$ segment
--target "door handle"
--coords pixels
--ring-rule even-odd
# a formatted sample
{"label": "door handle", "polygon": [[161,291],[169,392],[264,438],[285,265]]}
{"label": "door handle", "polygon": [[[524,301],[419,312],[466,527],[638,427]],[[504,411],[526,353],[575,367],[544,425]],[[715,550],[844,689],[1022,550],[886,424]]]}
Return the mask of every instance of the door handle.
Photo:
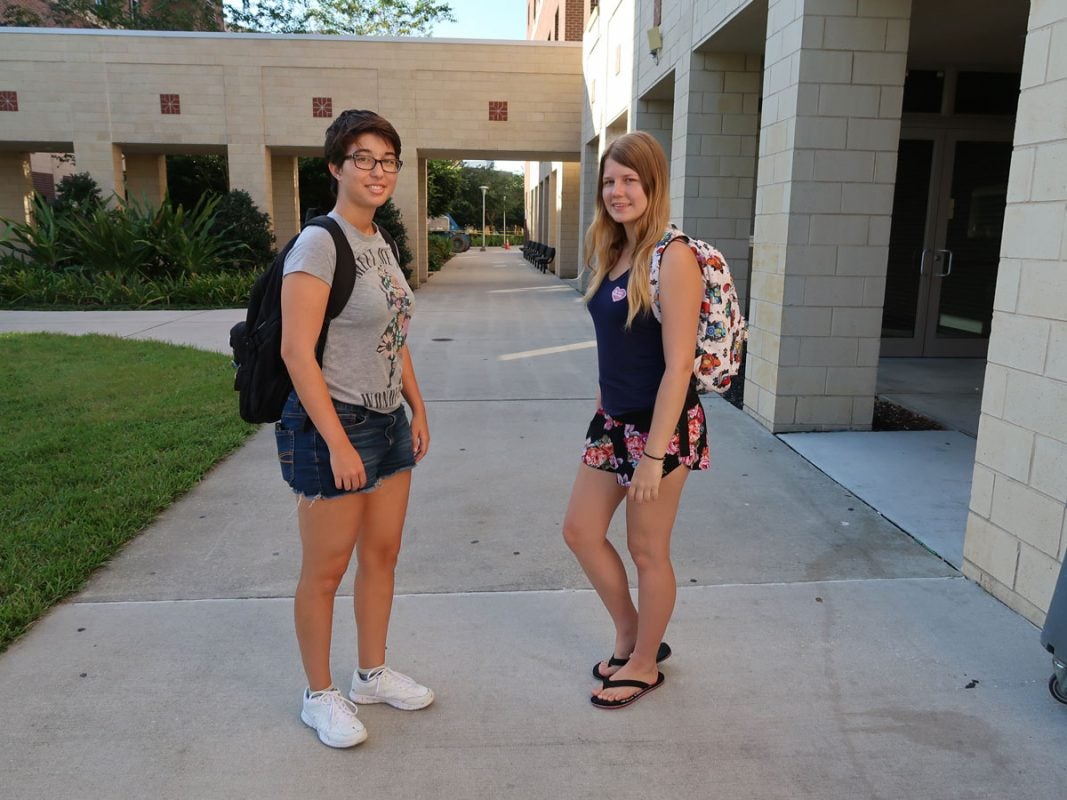
{"label": "door handle", "polygon": [[919,272],[920,276],[925,275],[925,265],[927,254],[930,252],[929,249],[924,248],[921,252],[920,257]]}
{"label": "door handle", "polygon": [[943,272],[935,273],[935,277],[944,278],[950,276],[952,272],[953,260],[953,251],[948,249],[943,249],[934,251],[939,256],[943,254],[945,257],[945,268]]}

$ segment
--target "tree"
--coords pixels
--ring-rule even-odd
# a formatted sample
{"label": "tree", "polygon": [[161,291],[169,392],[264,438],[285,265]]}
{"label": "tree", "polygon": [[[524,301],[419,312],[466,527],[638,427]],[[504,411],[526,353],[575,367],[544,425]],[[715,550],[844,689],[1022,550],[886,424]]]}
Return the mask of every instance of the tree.
{"label": "tree", "polygon": [[325,214],[333,207],[337,199],[330,188],[330,176],[325,157],[300,157],[298,161],[298,170],[301,220],[305,219],[309,209],[314,208]]}
{"label": "tree", "polygon": [[235,190],[223,194],[215,210],[214,220],[211,226],[211,233],[219,238],[244,244],[247,249],[238,250],[231,258],[234,263],[242,267],[260,269],[267,267],[275,256],[275,239],[271,229],[270,220],[267,214],[259,210],[248,193],[241,190]]}
{"label": "tree", "polygon": [[293,0],[280,0],[276,2],[266,2],[262,0],[244,0],[239,4],[226,5],[225,10],[226,20],[231,30],[283,33],[310,33],[379,36],[430,35],[434,24],[444,21],[455,21],[449,4],[426,0]]}
{"label": "tree", "polygon": [[191,210],[206,192],[222,195],[228,191],[228,168],[226,156],[214,155],[191,156],[187,155],[167,155],[166,159],[167,185],[169,197],[175,206],[180,205]]}
{"label": "tree", "polygon": [[56,214],[79,213],[89,213],[104,205],[102,194],[96,181],[88,172],[68,175],[62,178],[56,188],[56,198],[53,204],[53,209]]}
{"label": "tree", "polygon": [[430,160],[427,165],[427,216],[436,218],[452,211],[452,205],[460,190],[462,179],[462,162],[452,161]]}
{"label": "tree", "polygon": [[54,0],[48,4],[51,15],[57,24],[66,26],[149,30],[221,31],[223,20],[223,0],[188,0],[184,2],[140,2],[132,3],[127,0]]}
{"label": "tree", "polygon": [[464,165],[461,169],[461,181],[459,191],[452,204],[451,213],[459,224],[480,229],[482,222],[482,193],[479,186],[488,186],[485,199],[485,220],[487,226],[501,227],[503,223],[504,199],[507,198],[507,219],[509,226],[524,224],[524,195],[523,176],[495,169],[492,161],[484,165],[474,166]]}
{"label": "tree", "polygon": [[0,17],[0,26],[9,27],[39,27],[43,25],[43,21],[37,13],[19,6],[10,6],[5,9]]}
{"label": "tree", "polygon": [[408,235],[400,211],[390,198],[386,203],[378,208],[374,217],[375,222],[390,233],[396,244],[400,254],[400,266],[406,278],[410,278],[412,273],[409,266],[414,257],[408,246]]}

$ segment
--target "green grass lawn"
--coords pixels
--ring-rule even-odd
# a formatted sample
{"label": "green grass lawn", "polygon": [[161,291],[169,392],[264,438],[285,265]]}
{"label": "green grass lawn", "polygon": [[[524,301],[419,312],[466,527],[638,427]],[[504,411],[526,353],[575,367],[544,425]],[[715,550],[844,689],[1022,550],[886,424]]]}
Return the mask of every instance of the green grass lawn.
{"label": "green grass lawn", "polygon": [[243,442],[255,428],[239,420],[229,360],[221,355],[161,343],[96,336],[76,337],[52,334],[0,334],[0,413],[4,433],[0,440],[0,485],[5,496],[0,505],[0,652],[52,605],[82,586],[91,573],[202,477],[209,468]]}

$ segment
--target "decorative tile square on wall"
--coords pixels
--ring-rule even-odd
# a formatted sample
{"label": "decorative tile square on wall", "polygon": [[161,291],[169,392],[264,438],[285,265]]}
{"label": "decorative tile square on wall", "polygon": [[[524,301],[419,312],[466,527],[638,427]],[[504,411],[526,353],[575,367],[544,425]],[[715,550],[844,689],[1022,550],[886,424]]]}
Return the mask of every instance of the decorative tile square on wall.
{"label": "decorative tile square on wall", "polygon": [[165,94],[160,94],[160,108],[161,114],[168,115],[181,115],[180,94]]}
{"label": "decorative tile square on wall", "polygon": [[489,101],[488,116],[488,121],[508,121],[508,101]]}

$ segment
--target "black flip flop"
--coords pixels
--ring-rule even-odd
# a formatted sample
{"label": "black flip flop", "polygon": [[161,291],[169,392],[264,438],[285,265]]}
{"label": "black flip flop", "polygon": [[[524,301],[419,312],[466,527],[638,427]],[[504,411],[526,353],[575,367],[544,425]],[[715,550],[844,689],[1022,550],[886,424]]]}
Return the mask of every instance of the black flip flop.
{"label": "black flip flop", "polygon": [[608,679],[604,681],[604,688],[616,688],[631,687],[640,689],[640,691],[628,697],[618,700],[604,700],[594,695],[590,697],[591,702],[595,707],[607,710],[625,707],[635,702],[641,697],[662,685],[666,681],[663,672],[658,672],[658,677],[655,683],[648,683],[641,681],[628,679],[618,680]]}
{"label": "black flip flop", "polygon": [[[672,651],[669,645],[665,642],[661,642],[657,652],[656,662],[661,663],[666,660],[672,655]],[[612,655],[607,662],[610,667],[622,667],[628,663],[629,658],[619,658]],[[592,669],[592,673],[595,678],[602,681],[609,680],[610,676],[604,675],[600,672],[599,661]]]}

